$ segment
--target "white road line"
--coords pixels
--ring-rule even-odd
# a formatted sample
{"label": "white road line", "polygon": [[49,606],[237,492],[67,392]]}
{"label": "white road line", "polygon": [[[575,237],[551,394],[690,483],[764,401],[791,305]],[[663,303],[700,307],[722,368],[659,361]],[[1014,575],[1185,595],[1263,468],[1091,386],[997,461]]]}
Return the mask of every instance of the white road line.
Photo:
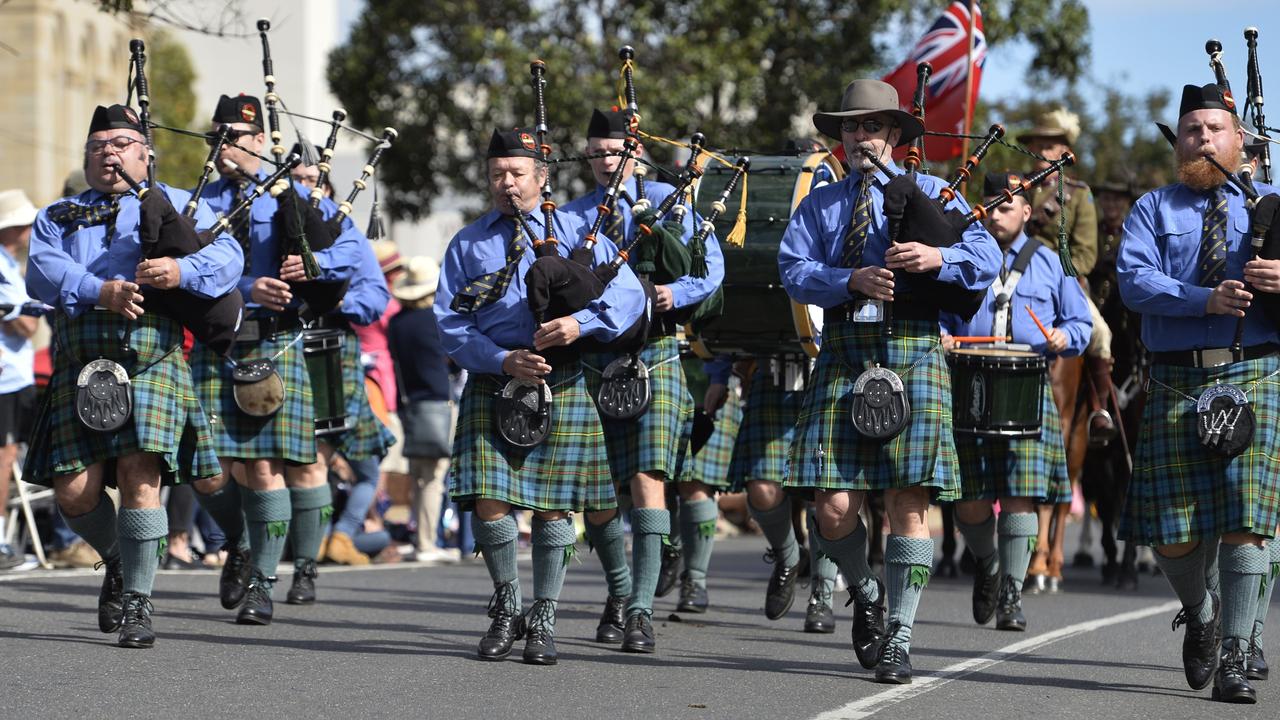
{"label": "white road line", "polygon": [[954,664],[923,677],[915,677],[912,685],[902,685],[850,703],[840,708],[820,714],[813,720],[858,720],[869,717],[892,706],[939,688],[966,675],[983,670],[1019,655],[1025,654],[1055,642],[1110,626],[1174,611],[1182,607],[1180,602],[1172,601],[1165,604],[1071,625],[1014,643],[984,655]]}
{"label": "white road line", "polygon": [[[103,571],[84,568],[48,570],[38,569],[0,572],[0,584],[28,580],[46,580],[101,575]],[[419,570],[437,567],[445,567],[449,564],[440,563],[434,564],[410,562],[383,563],[360,566],[320,565],[320,571],[325,574],[359,572],[377,572],[393,570]],[[215,575],[220,573],[220,568],[203,568],[194,570],[157,570],[158,576],[185,576],[194,577]],[[277,576],[288,576],[293,574],[292,563],[285,563],[277,570]],[[472,564],[478,567],[484,567],[480,562]],[[459,563],[452,563],[455,567]]]}

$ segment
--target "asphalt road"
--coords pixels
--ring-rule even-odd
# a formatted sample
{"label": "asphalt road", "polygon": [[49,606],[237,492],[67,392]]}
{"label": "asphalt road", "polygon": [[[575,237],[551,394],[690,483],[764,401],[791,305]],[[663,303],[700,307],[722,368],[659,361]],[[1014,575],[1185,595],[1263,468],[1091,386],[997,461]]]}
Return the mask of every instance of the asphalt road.
{"label": "asphalt road", "polygon": [[[216,575],[211,572],[161,572],[155,596],[158,645],[150,650],[123,650],[97,631],[94,611],[100,574],[62,571],[0,575],[0,718],[152,717],[537,718],[977,718],[1255,718],[1280,717],[1280,678],[1258,683],[1259,705],[1224,707],[1185,687],[1178,659],[1181,635],[1168,629],[1177,607],[1164,579],[1145,577],[1137,593],[1101,588],[1093,570],[1069,573],[1063,594],[1027,597],[1028,633],[1006,633],[975,626],[969,616],[969,579],[933,578],[922,602],[912,655],[917,680],[909,687],[878,686],[857,664],[849,644],[849,608],[837,607],[839,626],[835,635],[803,635],[803,595],[787,617],[772,623],[763,617],[763,593],[768,574],[759,537],[721,540],[712,563],[709,614],[674,618],[674,595],[659,600],[655,618],[659,652],[643,657],[590,642],[605,592],[597,560],[584,552],[568,574],[558,625],[559,666],[531,668],[514,659],[498,663],[480,662],[473,652],[488,623],[483,611],[492,588],[481,563],[426,568],[409,564],[359,569],[321,568],[318,605],[301,609],[279,603],[273,626],[239,627],[216,600]],[[1267,646],[1280,659],[1280,631],[1271,626]],[[520,564],[525,588],[532,588],[527,557]]]}

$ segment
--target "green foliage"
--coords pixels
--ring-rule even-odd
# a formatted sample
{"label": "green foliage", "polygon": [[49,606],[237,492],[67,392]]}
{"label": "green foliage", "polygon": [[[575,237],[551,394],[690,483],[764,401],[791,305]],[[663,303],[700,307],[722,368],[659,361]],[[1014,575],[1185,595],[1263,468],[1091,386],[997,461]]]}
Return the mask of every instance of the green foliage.
{"label": "green foliage", "polygon": [[[845,84],[858,76],[879,75],[901,61],[904,51],[947,4],[941,0],[721,0],[545,0],[536,4],[513,0],[448,0],[430,4],[407,0],[384,0],[368,4],[346,43],[331,52],[328,71],[330,86],[356,125],[376,129],[390,124],[400,130],[400,138],[378,172],[390,192],[386,202],[394,216],[422,216],[433,199],[450,190],[473,195],[483,187],[483,153],[493,126],[532,125],[533,104],[528,63],[538,57],[546,62],[550,140],[557,154],[579,152],[590,109],[617,103],[618,49],[626,43],[636,47],[636,82],[643,129],[680,140],[700,129],[713,147],[775,151],[796,135],[813,135],[807,116],[819,107],[832,107]],[[1024,38],[1039,50],[1032,72],[1069,80],[1076,78],[1087,60],[1087,14],[1080,0],[993,0],[983,3],[990,44]],[[556,166],[557,196],[564,197],[587,186],[585,168]],[[904,42],[878,42],[870,28],[901,27]],[[661,163],[672,160],[672,149],[651,143],[648,149]],[[1025,22],[1030,13],[1040,14],[1048,23]]]}
{"label": "green foliage", "polygon": [[916,565],[912,564],[910,568],[908,583],[912,587],[918,589],[922,589],[927,586],[931,575],[931,568],[926,565]]}
{"label": "green foliage", "polygon": [[[162,31],[153,33],[147,44],[147,75],[152,97],[151,114],[153,122],[172,127],[193,129],[197,111],[194,83],[196,78],[193,63],[184,45]],[[157,176],[160,181],[179,188],[190,188],[195,185],[205,161],[208,148],[196,139],[162,130],[154,132],[157,160]]]}

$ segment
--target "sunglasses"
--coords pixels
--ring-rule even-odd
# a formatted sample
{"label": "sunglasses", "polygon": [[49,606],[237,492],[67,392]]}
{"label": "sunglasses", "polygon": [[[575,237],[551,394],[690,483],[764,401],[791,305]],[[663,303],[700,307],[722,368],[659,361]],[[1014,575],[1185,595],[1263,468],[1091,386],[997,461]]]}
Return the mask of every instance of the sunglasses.
{"label": "sunglasses", "polygon": [[126,136],[117,136],[103,140],[96,140],[87,142],[84,147],[86,154],[91,155],[98,155],[105,154],[108,147],[117,152],[123,152],[133,144],[138,143],[142,141]]}
{"label": "sunglasses", "polygon": [[874,118],[859,120],[855,118],[849,118],[842,120],[840,127],[843,132],[850,133],[855,133],[860,127],[868,133],[874,134],[882,130],[887,125],[884,121]]}
{"label": "sunglasses", "polygon": [[[239,139],[251,136],[256,135],[258,131],[242,130],[230,130],[226,136],[226,142],[233,144],[237,143]],[[217,134],[211,134],[205,136],[205,142],[209,147],[213,147],[217,142]]]}

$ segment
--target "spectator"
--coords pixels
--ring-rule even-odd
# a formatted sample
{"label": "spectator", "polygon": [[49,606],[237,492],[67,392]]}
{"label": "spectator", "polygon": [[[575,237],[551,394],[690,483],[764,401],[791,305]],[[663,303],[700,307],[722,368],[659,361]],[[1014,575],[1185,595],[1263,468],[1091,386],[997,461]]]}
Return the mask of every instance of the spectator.
{"label": "spectator", "polygon": [[414,482],[413,516],[417,529],[417,559],[422,562],[452,561],[456,556],[439,548],[437,544],[445,477],[451,453],[454,417],[447,357],[444,353],[432,308],[440,273],[439,265],[433,258],[418,256],[409,261],[404,275],[391,289],[403,308],[391,321],[388,336],[400,389],[399,414],[405,437],[402,453],[409,460],[409,470]]}
{"label": "spectator", "polygon": [[26,294],[24,280],[18,258],[25,255],[37,210],[21,189],[0,192],[0,302],[13,308],[0,318],[0,508],[5,511],[0,513],[0,569],[11,569],[23,563],[24,555],[21,548],[13,548],[4,540],[7,536],[5,524],[14,464],[17,457],[19,442],[25,442],[35,408],[34,365],[34,349],[30,339],[37,329],[38,318],[20,315],[22,305],[32,301]]}

